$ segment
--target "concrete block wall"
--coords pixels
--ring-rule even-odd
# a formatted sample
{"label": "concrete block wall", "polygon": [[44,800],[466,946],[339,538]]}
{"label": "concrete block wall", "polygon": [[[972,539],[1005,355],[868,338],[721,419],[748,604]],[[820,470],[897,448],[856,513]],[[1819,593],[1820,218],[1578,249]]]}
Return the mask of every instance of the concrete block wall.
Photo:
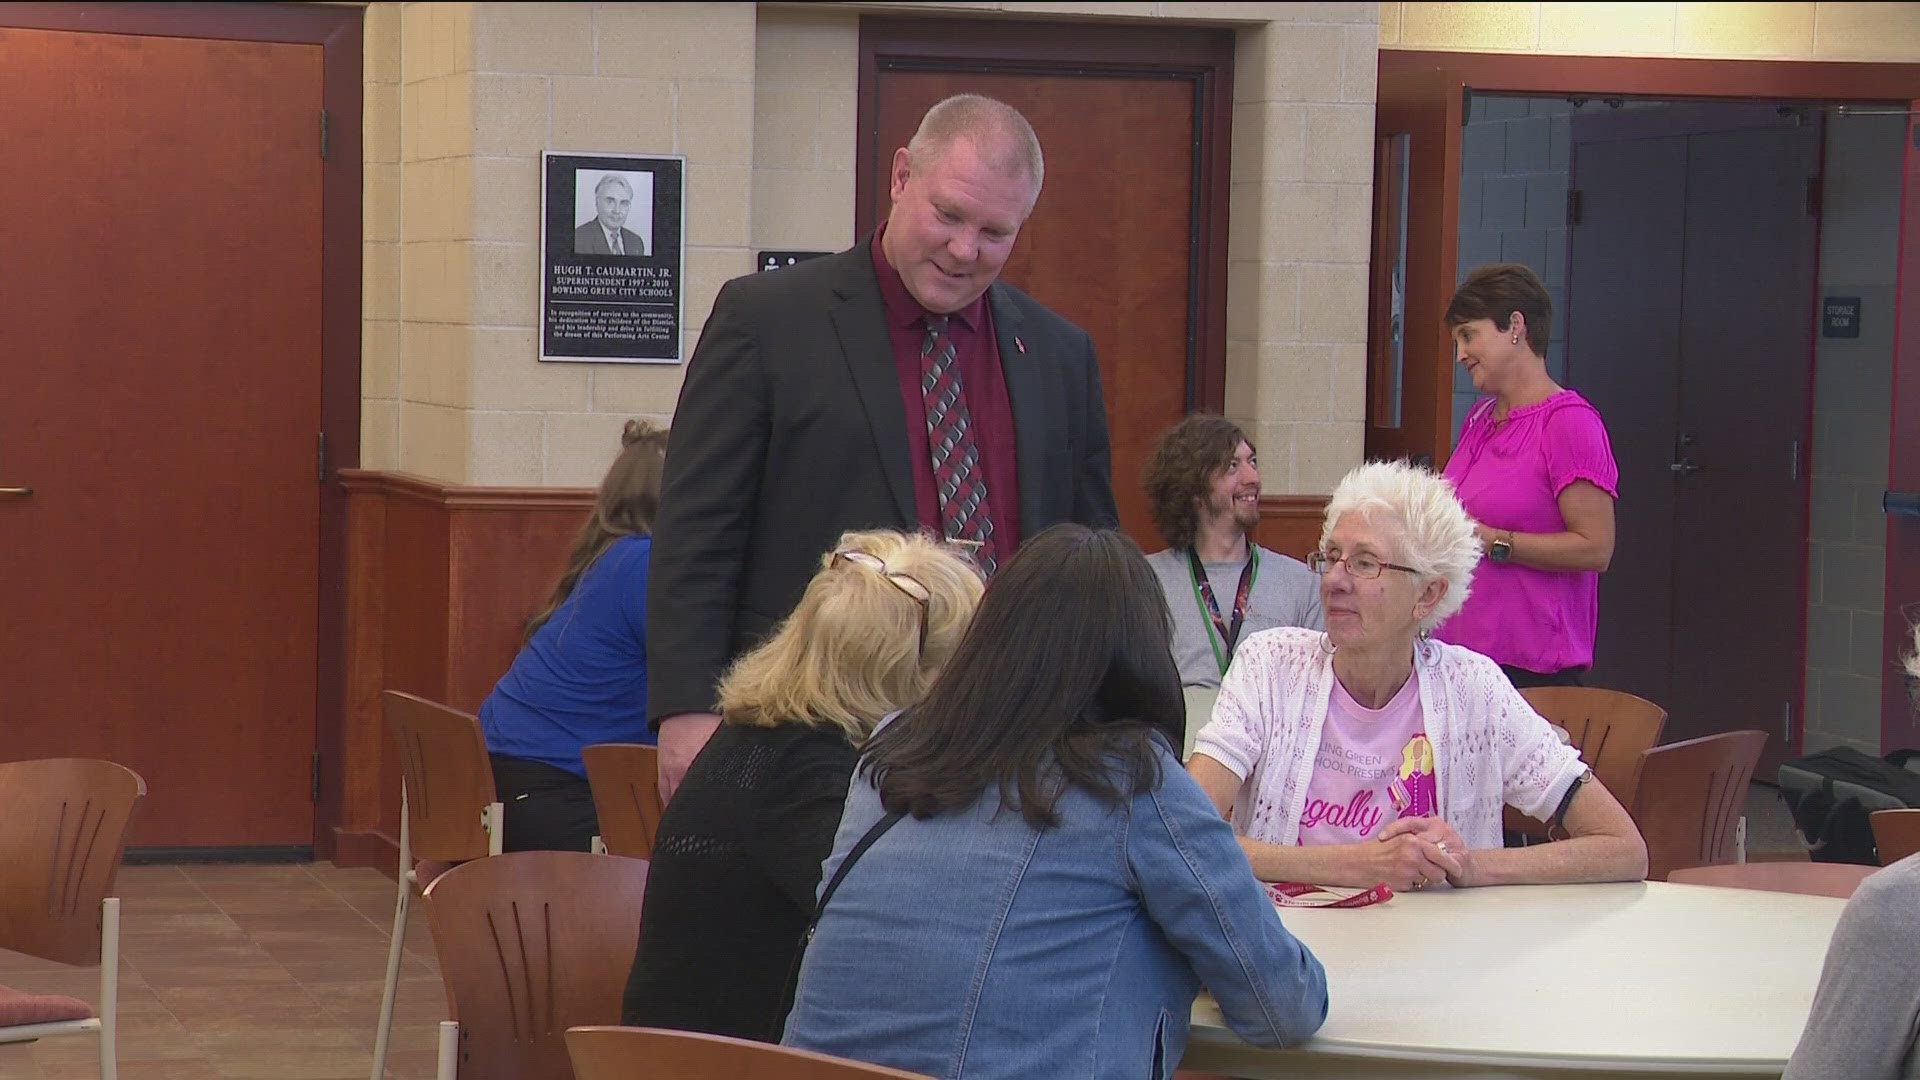
{"label": "concrete block wall", "polygon": [[1320,494],[1361,459],[1372,133],[1379,12],[1376,3],[1009,3],[963,4],[374,3],[368,10],[368,145],[362,464],[455,483],[571,487],[597,483],[627,416],[669,420],[683,375],[682,365],[547,364],[537,361],[539,156],[542,150],[682,153],[688,159],[689,213],[685,351],[689,356],[720,284],[751,269],[756,246],[835,250],[852,243],[859,18],[864,12],[1172,21],[1233,26],[1237,40],[1229,242],[1228,413],[1258,433],[1271,491]]}
{"label": "concrete block wall", "polygon": [[1861,304],[1860,336],[1852,339],[1817,337],[1809,579],[1806,740],[1809,751],[1843,743],[1879,754],[1881,686],[1889,673],[1882,654],[1886,521],[1878,503],[1888,481],[1896,261],[1904,124],[1900,117],[1855,116],[1828,118],[1819,276],[1821,296],[1859,297]]}
{"label": "concrete block wall", "polygon": [[[1475,268],[1492,263],[1515,262],[1530,266],[1548,286],[1555,314],[1548,353],[1549,372],[1559,380],[1565,371],[1564,311],[1566,266],[1569,123],[1574,107],[1567,99],[1477,95],[1472,98],[1462,143],[1457,280],[1463,280]],[[1453,433],[1455,444],[1468,410],[1480,399],[1464,369],[1454,366]]]}

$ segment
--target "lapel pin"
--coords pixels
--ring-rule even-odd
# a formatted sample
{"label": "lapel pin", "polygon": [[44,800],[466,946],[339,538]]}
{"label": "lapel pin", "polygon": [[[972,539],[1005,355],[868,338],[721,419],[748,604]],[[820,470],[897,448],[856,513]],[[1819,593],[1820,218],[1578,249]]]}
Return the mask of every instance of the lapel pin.
{"label": "lapel pin", "polygon": [[1020,353],[1024,355],[1026,351],[1024,343],[1020,337],[1016,336],[1014,340],[1017,348]]}

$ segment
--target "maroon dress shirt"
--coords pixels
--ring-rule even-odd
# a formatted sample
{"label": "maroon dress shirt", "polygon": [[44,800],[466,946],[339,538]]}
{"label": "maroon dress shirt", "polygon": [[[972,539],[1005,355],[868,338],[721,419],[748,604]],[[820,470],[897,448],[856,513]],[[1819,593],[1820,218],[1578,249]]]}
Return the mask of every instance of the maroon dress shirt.
{"label": "maroon dress shirt", "polygon": [[[1021,542],[1016,448],[1013,417],[989,304],[984,295],[951,316],[948,332],[955,343],[957,365],[979,460],[987,485],[987,507],[994,525],[994,546],[1002,567]],[[920,526],[938,536],[943,532],[930,454],[924,393],[921,387],[922,368],[921,351],[930,314],[910,294],[897,270],[888,261],[882,247],[884,224],[871,241],[871,254],[885,308],[889,335],[905,413],[916,508]]]}

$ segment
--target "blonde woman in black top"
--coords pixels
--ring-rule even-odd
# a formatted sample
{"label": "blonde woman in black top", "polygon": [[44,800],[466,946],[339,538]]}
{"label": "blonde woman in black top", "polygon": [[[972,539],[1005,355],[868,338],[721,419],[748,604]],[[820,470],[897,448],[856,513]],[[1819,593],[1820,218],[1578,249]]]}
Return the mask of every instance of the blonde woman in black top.
{"label": "blonde woman in black top", "polygon": [[662,817],[644,902],[640,937],[624,1003],[622,1022],[779,1042],[788,1009],[799,938],[813,910],[821,863],[831,849],[859,747],[884,717],[919,701],[963,635],[984,588],[970,555],[923,536],[879,531],[847,533],[822,561],[798,606],[770,640],[735,663],[720,682],[721,727],[695,760]]}

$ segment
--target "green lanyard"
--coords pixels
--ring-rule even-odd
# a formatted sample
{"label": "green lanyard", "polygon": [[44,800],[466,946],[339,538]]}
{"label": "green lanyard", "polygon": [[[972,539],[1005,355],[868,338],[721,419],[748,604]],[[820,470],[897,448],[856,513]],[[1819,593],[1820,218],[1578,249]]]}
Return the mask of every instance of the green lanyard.
{"label": "green lanyard", "polygon": [[1240,575],[1233,606],[1233,619],[1230,625],[1223,618],[1213,596],[1211,586],[1194,551],[1189,549],[1189,571],[1197,606],[1206,625],[1210,645],[1222,675],[1226,672],[1243,627],[1251,590],[1257,577],[1259,562],[1259,548],[1248,539],[1249,557]]}

